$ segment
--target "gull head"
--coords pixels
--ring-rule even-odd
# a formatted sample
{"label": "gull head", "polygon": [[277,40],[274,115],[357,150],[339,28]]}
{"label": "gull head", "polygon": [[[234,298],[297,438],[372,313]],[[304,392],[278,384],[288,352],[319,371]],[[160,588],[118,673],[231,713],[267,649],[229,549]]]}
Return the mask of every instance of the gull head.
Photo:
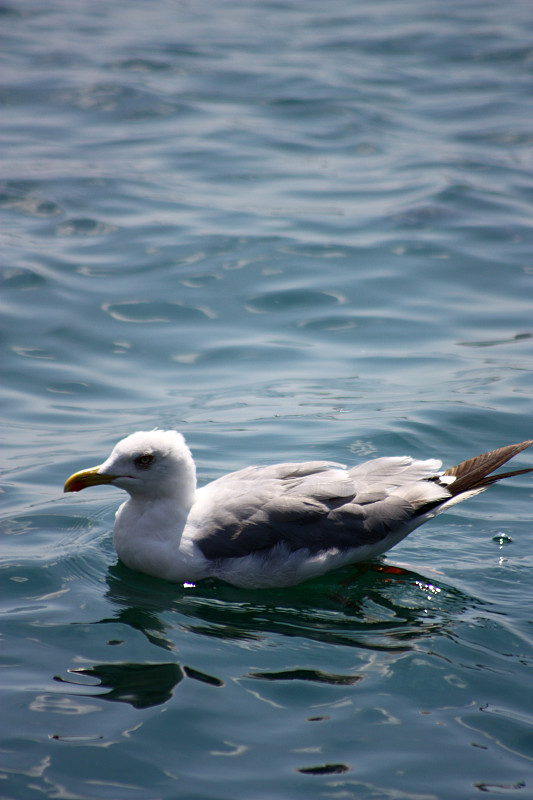
{"label": "gull head", "polygon": [[90,486],[106,484],[110,484],[126,491],[134,498],[150,500],[162,497],[172,497],[179,495],[192,504],[196,485],[196,479],[194,461],[182,435],[174,430],[156,430],[150,431],[140,431],[132,434],[117,443],[110,455],[101,465],[74,473],[67,480],[64,487],[64,492],[76,492]]}

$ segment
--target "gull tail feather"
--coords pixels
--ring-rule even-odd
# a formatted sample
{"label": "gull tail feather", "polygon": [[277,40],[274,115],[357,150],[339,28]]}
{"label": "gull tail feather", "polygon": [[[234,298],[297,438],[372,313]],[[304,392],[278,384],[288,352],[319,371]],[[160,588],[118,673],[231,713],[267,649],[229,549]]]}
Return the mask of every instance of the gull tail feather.
{"label": "gull tail feather", "polygon": [[[533,444],[533,440],[529,440],[520,443],[503,447],[474,457],[449,468],[439,476],[429,479],[441,485],[445,483],[448,499],[425,503],[417,512],[419,516],[432,517],[453,506],[483,491],[494,482],[517,475],[533,472],[533,468],[526,468],[502,473],[492,474],[497,469],[520,452]],[[452,482],[444,481],[445,477],[456,478]]]}
{"label": "gull tail feather", "polygon": [[453,476],[457,479],[446,487],[454,498],[465,492],[481,491],[496,481],[517,475],[533,472],[533,467],[496,474],[491,474],[497,469],[519,453],[533,444],[533,440],[528,440],[520,443],[504,447],[482,454],[451,467],[443,473],[447,476]]}

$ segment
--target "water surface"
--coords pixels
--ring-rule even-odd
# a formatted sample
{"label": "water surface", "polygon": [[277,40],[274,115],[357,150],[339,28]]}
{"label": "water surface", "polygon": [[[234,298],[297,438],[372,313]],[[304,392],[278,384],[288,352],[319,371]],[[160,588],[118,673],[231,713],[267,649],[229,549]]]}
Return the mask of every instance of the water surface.
{"label": "water surface", "polygon": [[[380,455],[438,456],[448,465],[484,450],[532,437],[533,353],[531,8],[528,2],[346,2],[150,2],[81,3],[22,1],[2,4],[3,143],[1,173],[4,376],[2,556],[2,797],[190,799],[337,797],[427,800],[532,795],[533,777],[532,482],[527,474],[494,488],[417,531],[382,560],[283,591],[242,591],[216,582],[180,587],[132,573],[116,560],[110,536],[120,493],[105,487],[63,497],[62,484],[72,471],[101,462],[117,439],[134,430],[166,425],[183,430],[196,458],[200,483],[253,463],[322,458],[348,463]],[[516,467],[533,463],[525,452]]]}

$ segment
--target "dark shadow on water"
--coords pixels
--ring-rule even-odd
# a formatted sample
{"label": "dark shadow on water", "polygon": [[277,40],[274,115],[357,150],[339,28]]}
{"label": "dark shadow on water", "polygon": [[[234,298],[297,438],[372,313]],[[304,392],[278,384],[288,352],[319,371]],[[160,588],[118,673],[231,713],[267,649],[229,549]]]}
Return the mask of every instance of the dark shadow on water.
{"label": "dark shadow on water", "polygon": [[289,681],[294,680],[318,683],[324,683],[335,686],[352,686],[357,684],[363,679],[363,675],[346,675],[327,673],[321,670],[311,669],[303,669],[299,668],[275,672],[250,672],[244,677],[270,681]]}
{"label": "dark shadow on water", "polygon": [[[69,674],[73,676],[86,676],[98,680],[97,686],[110,690],[98,696],[109,701],[127,703],[138,709],[145,708],[165,703],[172,696],[175,686],[183,680],[184,674],[179,665],[175,663],[141,664],[133,663],[98,664],[90,668],[70,670]],[[85,688],[85,692],[76,692],[77,695],[94,696],[94,692],[87,691],[93,684],[89,684],[82,680],[71,678],[63,678],[56,676],[54,680],[76,686]]]}
{"label": "dark shadow on water", "polygon": [[297,771],[303,774],[310,775],[323,775],[340,774],[348,772],[351,768],[344,764],[325,764],[319,766],[305,767],[299,768]]}
{"label": "dark shadow on water", "polygon": [[[136,663],[120,662],[95,665],[91,668],[70,669],[68,674],[77,677],[67,678],[55,676],[55,681],[86,689],[82,692],[74,692],[78,696],[96,696],[93,692],[86,691],[95,686],[110,690],[96,695],[102,699],[114,702],[127,703],[137,709],[141,709],[163,704],[170,699],[176,686],[186,677],[217,687],[223,686],[223,681],[189,667],[181,667],[176,663]],[[89,684],[77,678],[78,675],[96,679],[97,684]]]}

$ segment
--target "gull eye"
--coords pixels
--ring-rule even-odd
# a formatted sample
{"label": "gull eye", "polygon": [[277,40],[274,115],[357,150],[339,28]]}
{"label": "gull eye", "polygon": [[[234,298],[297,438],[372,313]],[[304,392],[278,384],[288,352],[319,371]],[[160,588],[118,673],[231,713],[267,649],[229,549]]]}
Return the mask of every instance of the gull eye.
{"label": "gull eye", "polygon": [[147,453],[139,456],[135,459],[136,466],[142,469],[147,469],[152,463],[155,457],[151,454]]}

